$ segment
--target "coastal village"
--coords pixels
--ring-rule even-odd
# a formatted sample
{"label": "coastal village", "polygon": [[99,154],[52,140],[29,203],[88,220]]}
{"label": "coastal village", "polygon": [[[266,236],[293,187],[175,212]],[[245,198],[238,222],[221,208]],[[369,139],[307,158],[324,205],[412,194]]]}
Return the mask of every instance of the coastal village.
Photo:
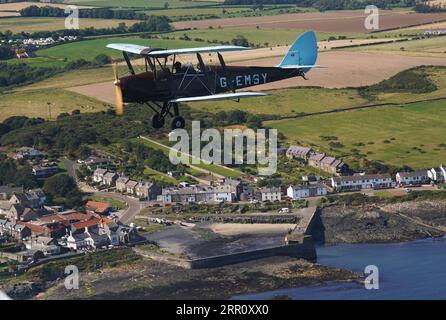
{"label": "coastal village", "polygon": [[[232,178],[216,179],[206,184],[194,184],[183,182],[177,185],[162,187],[151,181],[137,181],[109,169],[111,160],[93,155],[77,161],[78,165],[87,166],[92,173],[88,180],[92,188],[118,194],[145,202],[154,207],[165,207],[176,205],[232,203],[279,203],[281,208],[278,213],[288,213],[293,201],[300,201],[311,198],[317,199],[330,194],[411,187],[426,185],[430,186],[444,183],[446,175],[446,166],[409,172],[399,172],[393,176],[389,174],[375,174],[351,173],[348,167],[342,160],[322,153],[314,152],[311,148],[299,146],[290,146],[286,151],[286,158],[301,161],[330,175],[330,179],[315,175],[303,176],[301,184],[256,187],[252,182]],[[8,245],[9,250],[0,252],[0,258],[16,261],[17,265],[23,268],[53,257],[110,249],[135,243],[143,239],[138,233],[139,228],[132,223],[128,225],[121,222],[117,213],[110,203],[88,200],[81,209],[64,208],[60,206],[48,206],[45,194],[40,188],[26,190],[21,186],[5,186],[0,186],[0,241]],[[56,162],[51,162],[38,150],[28,147],[16,149],[12,157],[16,159],[25,159],[31,166],[33,175],[43,180],[59,173],[60,169]],[[168,223],[165,218],[158,223]]]}

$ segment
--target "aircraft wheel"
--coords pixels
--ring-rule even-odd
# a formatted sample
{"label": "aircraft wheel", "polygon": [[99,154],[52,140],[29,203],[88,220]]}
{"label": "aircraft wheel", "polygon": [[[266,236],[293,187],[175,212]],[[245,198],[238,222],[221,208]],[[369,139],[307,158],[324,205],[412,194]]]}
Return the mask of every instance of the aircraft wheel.
{"label": "aircraft wheel", "polygon": [[179,129],[183,129],[185,126],[185,119],[183,117],[179,116],[175,116],[172,120],[171,126],[172,130]]}
{"label": "aircraft wheel", "polygon": [[164,125],[164,118],[158,113],[154,113],[156,114],[153,114],[151,119],[152,127],[156,129],[159,129],[163,127]]}

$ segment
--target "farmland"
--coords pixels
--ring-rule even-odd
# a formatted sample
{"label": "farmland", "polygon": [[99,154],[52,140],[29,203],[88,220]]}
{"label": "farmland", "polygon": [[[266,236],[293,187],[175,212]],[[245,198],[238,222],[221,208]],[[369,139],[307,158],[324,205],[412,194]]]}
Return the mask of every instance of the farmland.
{"label": "farmland", "polygon": [[[65,18],[45,17],[15,17],[11,18],[0,19],[0,30],[10,30],[14,33],[42,31],[51,31],[65,29]],[[129,26],[138,21],[134,20],[105,19],[98,19],[80,18],[79,25],[81,29],[93,27],[96,28],[104,28],[117,27],[119,23],[124,22]]]}
{"label": "farmland", "polygon": [[[69,0],[64,3],[72,4],[87,5],[91,6],[104,7],[131,8],[164,8],[166,1],[164,0],[152,0],[148,1],[142,0],[128,0],[124,1],[116,0]],[[216,5],[218,3],[210,1],[190,1],[172,0],[168,0],[169,8],[201,7],[202,6]]]}
{"label": "farmland", "polygon": [[[398,167],[407,165],[415,169],[428,168],[443,162],[445,153],[444,142],[441,137],[446,137],[446,129],[443,124],[446,113],[446,105],[444,101],[414,104],[402,107],[387,107],[352,111],[326,115],[322,115],[290,120],[274,121],[267,122],[266,125],[276,128],[286,136],[289,141],[318,146],[320,150],[341,156],[358,152],[364,155],[369,159],[383,162]],[[323,136],[336,136],[336,142],[341,144],[342,148],[332,148],[329,141],[323,140]],[[343,157],[348,161],[352,161],[352,157]]]}
{"label": "farmland", "polygon": [[[223,28],[232,27],[241,27],[252,28],[258,27],[284,30],[297,29],[307,29],[324,32],[343,33],[367,33],[370,31],[364,28],[364,21],[367,15],[362,11],[338,11],[307,13],[286,14],[278,16],[248,17],[229,19],[218,19],[191,21],[183,21],[174,23],[175,28],[193,28],[204,29],[219,26]],[[380,30],[399,28],[441,21],[446,21],[446,13],[421,14],[415,13],[411,13],[406,10],[401,11],[395,10],[381,10],[380,15]]]}
{"label": "farmland", "polygon": [[51,102],[51,114],[53,119],[60,113],[65,112],[69,112],[75,109],[79,109],[83,112],[93,112],[106,109],[103,103],[91,98],[68,91],[61,89],[52,89],[29,90],[17,92],[13,91],[9,93],[3,93],[0,103],[0,120],[15,115],[24,115],[30,117],[38,117],[49,118],[49,113],[48,102]]}

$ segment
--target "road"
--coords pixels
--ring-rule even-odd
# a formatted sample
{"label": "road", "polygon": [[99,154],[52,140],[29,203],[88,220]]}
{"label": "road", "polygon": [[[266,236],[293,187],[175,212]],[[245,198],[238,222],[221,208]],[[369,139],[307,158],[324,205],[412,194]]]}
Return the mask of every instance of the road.
{"label": "road", "polygon": [[119,219],[122,223],[126,224],[130,224],[140,212],[143,206],[141,202],[137,199],[123,195],[119,193],[113,192],[107,192],[95,191],[94,194],[95,195],[106,198],[109,198],[124,202],[127,204],[127,208],[118,214]]}
{"label": "road", "polygon": [[134,219],[140,212],[143,206],[141,202],[137,199],[123,195],[119,193],[115,192],[107,192],[99,191],[89,186],[85,183],[78,180],[75,172],[77,164],[73,161],[68,159],[63,160],[66,169],[69,176],[76,180],[79,188],[82,192],[90,193],[97,196],[105,198],[109,198],[117,200],[123,202],[127,204],[127,208],[118,214],[118,217],[121,222],[125,224],[130,224]]}

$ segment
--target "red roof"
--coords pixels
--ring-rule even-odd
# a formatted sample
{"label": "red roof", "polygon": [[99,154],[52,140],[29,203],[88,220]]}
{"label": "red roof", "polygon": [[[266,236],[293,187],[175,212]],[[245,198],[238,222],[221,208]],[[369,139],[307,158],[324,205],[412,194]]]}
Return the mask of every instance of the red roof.
{"label": "red roof", "polygon": [[93,218],[99,219],[100,217],[100,216],[88,213],[87,214],[79,213],[70,213],[72,214],[67,214],[62,216],[65,220],[72,221],[74,220],[79,221],[85,221],[89,220]]}
{"label": "red roof", "polygon": [[109,209],[111,208],[110,204],[108,203],[92,201],[88,201],[86,204],[86,208],[100,214],[104,213]]}
{"label": "red roof", "polygon": [[77,222],[72,224],[72,226],[76,229],[81,229],[96,226],[102,223],[102,221],[100,220],[94,219],[90,219],[92,220]]}

